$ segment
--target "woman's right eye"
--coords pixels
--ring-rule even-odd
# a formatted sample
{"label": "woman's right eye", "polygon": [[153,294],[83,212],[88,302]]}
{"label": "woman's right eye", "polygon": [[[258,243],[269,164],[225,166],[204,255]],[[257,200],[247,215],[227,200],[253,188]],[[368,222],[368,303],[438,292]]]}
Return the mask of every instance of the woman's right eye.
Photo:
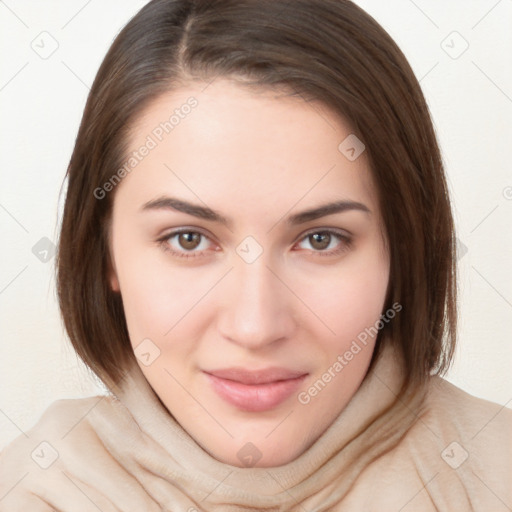
{"label": "woman's right eye", "polygon": [[182,229],[170,233],[159,239],[158,241],[164,251],[169,252],[175,256],[185,258],[193,258],[200,257],[204,251],[208,249],[208,244],[202,243],[206,240],[210,240],[207,236],[200,232],[187,229]]}

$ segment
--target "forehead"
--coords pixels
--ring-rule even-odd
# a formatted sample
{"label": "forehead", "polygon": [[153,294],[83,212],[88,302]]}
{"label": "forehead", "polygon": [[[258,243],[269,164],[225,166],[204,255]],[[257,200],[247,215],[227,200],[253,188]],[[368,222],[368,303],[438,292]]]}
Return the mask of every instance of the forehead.
{"label": "forehead", "polygon": [[347,158],[345,141],[353,136],[350,124],[317,101],[306,102],[299,96],[290,97],[267,90],[250,90],[231,81],[221,79],[208,84],[198,83],[164,94],[152,102],[132,125],[129,140],[129,152],[138,152],[145,147],[149,147],[119,188],[129,188],[139,197],[180,190],[189,198],[209,200],[222,210],[220,202],[229,197],[231,202],[249,198],[260,201],[262,207],[272,207],[277,197],[290,207],[306,195],[310,204],[320,200],[347,198],[373,203],[375,198],[371,176],[364,151],[356,160]]}

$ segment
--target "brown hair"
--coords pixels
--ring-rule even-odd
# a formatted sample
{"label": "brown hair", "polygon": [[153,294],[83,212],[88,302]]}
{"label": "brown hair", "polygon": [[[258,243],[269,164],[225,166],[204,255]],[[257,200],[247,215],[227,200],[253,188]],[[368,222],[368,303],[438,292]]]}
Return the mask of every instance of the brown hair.
{"label": "brown hair", "polygon": [[347,120],[364,145],[377,191],[390,253],[391,269],[385,309],[396,302],[402,306],[402,312],[379,332],[373,363],[385,338],[400,347],[406,364],[406,382],[420,385],[433,373],[444,373],[452,358],[456,336],[456,272],[454,227],[443,165],[427,104],[406,58],[385,30],[369,15],[349,0],[152,0],[130,21],[113,42],[98,72],[89,95],[67,173],[68,185],[57,258],[57,283],[61,311],[68,335],[79,357],[109,386],[120,383],[129,361],[134,359],[125,321],[121,296],[110,289],[108,275],[110,265],[107,233],[114,192],[99,200],[93,192],[107,182],[126,159],[128,133],[138,115],[159,95],[198,80],[207,81],[220,77],[236,80],[242,85],[270,90],[286,90],[307,100],[318,100]]}

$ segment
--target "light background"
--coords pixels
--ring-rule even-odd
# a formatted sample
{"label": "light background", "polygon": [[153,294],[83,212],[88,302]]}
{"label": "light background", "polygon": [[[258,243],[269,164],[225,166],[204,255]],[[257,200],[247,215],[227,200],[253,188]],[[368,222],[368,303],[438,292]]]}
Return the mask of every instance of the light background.
{"label": "light background", "polygon": [[[111,42],[128,20],[145,4],[147,0],[98,0],[46,1],[8,0],[0,3],[0,27],[2,72],[0,76],[0,238],[3,246],[0,273],[0,448],[32,426],[53,400],[102,394],[102,387],[79,362],[65,336],[60,321],[54,287],[52,256],[44,263],[32,252],[35,245],[44,237],[56,242],[58,230],[59,193],[90,85]],[[390,33],[409,60],[421,84],[432,113],[445,162],[455,211],[460,247],[460,313],[459,344],[454,365],[446,378],[473,395],[510,407],[512,403],[512,268],[512,0],[387,0],[360,0],[356,1]],[[44,59],[39,54],[59,44],[54,53]]]}

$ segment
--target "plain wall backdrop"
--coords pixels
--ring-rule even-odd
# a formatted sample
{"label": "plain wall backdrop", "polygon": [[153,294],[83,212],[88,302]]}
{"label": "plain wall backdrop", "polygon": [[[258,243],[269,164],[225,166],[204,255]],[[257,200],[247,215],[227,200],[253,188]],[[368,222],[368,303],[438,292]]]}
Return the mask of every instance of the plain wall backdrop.
{"label": "plain wall backdrop", "polygon": [[[3,249],[0,272],[0,448],[31,427],[53,400],[103,394],[103,386],[80,364],[63,331],[56,301],[52,247],[57,238],[62,199],[59,194],[89,89],[101,62],[116,34],[147,0],[73,0],[49,1],[7,0],[0,3],[1,72],[0,79],[0,229]],[[357,4],[367,11],[390,33],[405,54],[421,84],[431,110],[446,167],[455,214],[459,244],[460,289],[459,344],[456,357],[447,379],[473,395],[510,407],[512,403],[512,268],[512,0],[357,0]]]}

